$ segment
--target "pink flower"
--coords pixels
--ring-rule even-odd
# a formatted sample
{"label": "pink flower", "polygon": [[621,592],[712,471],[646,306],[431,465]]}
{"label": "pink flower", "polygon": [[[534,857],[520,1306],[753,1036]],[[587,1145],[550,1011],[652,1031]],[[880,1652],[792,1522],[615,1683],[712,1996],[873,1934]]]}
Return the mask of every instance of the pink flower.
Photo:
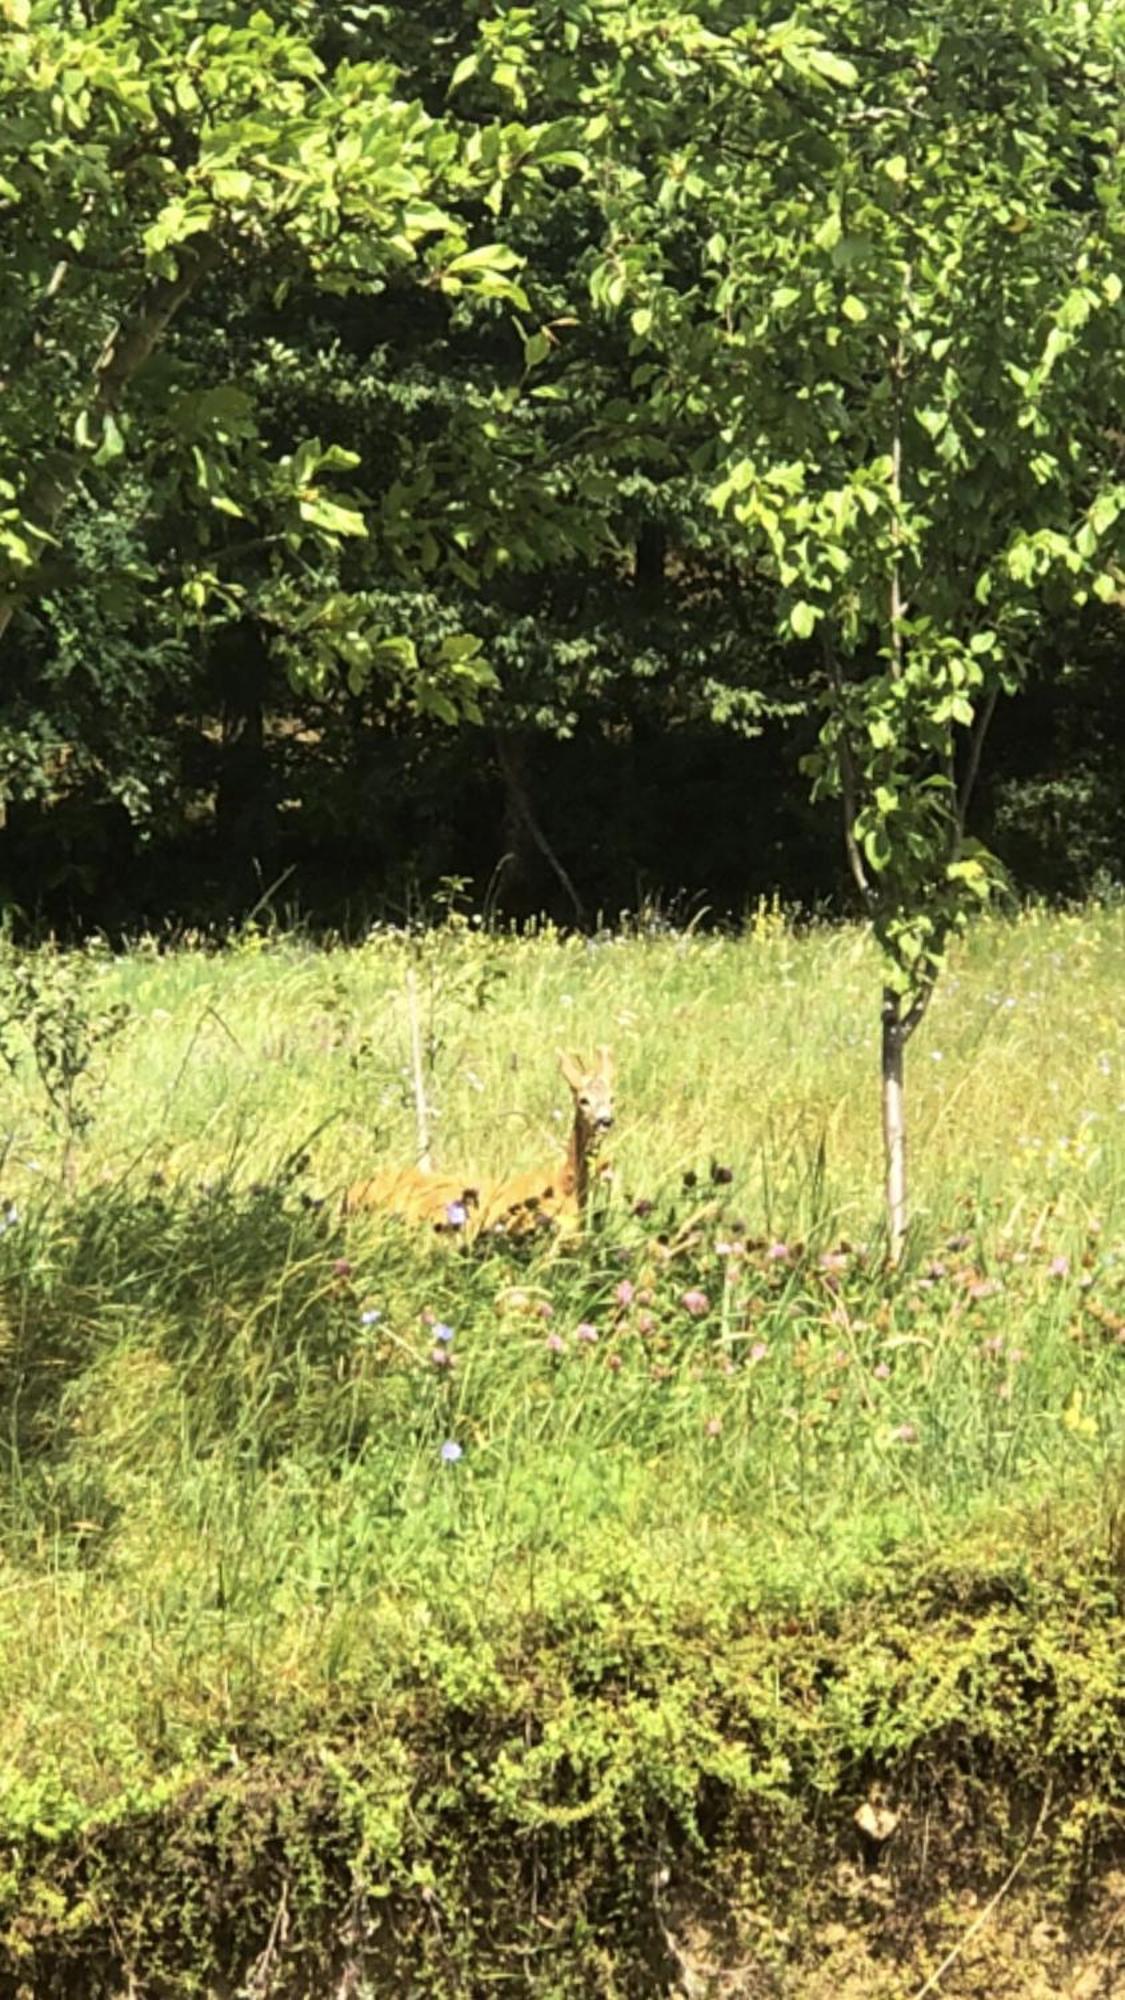
{"label": "pink flower", "polygon": [[701,1317],[710,1310],[710,1301],[708,1295],[699,1289],[689,1289],[682,1294],[681,1303],[685,1310],[693,1317]]}
{"label": "pink flower", "polygon": [[453,1357],[447,1347],[435,1347],[431,1354],[431,1360],[433,1365],[438,1368],[450,1368],[453,1363]]}
{"label": "pink flower", "polygon": [[782,1241],[775,1241],[770,1244],[766,1251],[767,1260],[779,1262],[789,1261],[791,1257],[790,1247]]}
{"label": "pink flower", "polygon": [[655,1316],[651,1311],[643,1310],[637,1313],[635,1320],[636,1331],[643,1336],[650,1334],[657,1324]]}
{"label": "pink flower", "polygon": [[563,1353],[565,1349],[565,1343],[561,1335],[557,1331],[552,1331],[546,1336],[545,1345],[548,1351],[555,1354]]}
{"label": "pink flower", "polygon": [[723,1427],[721,1418],[714,1416],[707,1420],[705,1427],[705,1434],[710,1437],[716,1437],[720,1435]]}
{"label": "pink flower", "polygon": [[751,1345],[748,1351],[748,1359],[750,1363],[755,1364],[759,1363],[767,1357],[769,1352],[768,1344],[762,1341],[757,1341]]}
{"label": "pink flower", "polygon": [[974,1301],[982,1301],[997,1295],[1003,1288],[998,1280],[975,1279],[967,1287],[967,1296]]}
{"label": "pink flower", "polygon": [[577,1326],[575,1336],[577,1340],[589,1343],[596,1343],[599,1337],[597,1328],[589,1322],[582,1322]]}
{"label": "pink flower", "polygon": [[553,1317],[554,1308],[548,1300],[540,1300],[536,1307],[536,1314],[543,1320],[548,1320]]}
{"label": "pink flower", "polygon": [[916,1426],[910,1423],[904,1423],[892,1429],[891,1438],[893,1442],[908,1444],[916,1443],[918,1439],[918,1432]]}
{"label": "pink flower", "polygon": [[635,1287],[629,1279],[623,1279],[616,1286],[614,1296],[617,1304],[623,1307],[628,1307],[634,1302],[635,1294]]}
{"label": "pink flower", "polygon": [[606,1360],[606,1366],[613,1372],[619,1372],[622,1366],[622,1358],[620,1353],[614,1352],[609,1355]]}
{"label": "pink flower", "polygon": [[891,1374],[890,1366],[884,1360],[875,1366],[872,1372],[875,1378],[882,1381],[889,1379]]}
{"label": "pink flower", "polygon": [[351,1276],[353,1267],[350,1261],[342,1257],[335,1260],[332,1266],[333,1275],[338,1278],[345,1279]]}
{"label": "pink flower", "polygon": [[849,1261],[847,1253],[840,1251],[824,1252],[819,1259],[819,1266],[823,1271],[831,1273],[838,1273],[846,1270]]}
{"label": "pink flower", "polygon": [[1069,1274],[1070,1266],[1070,1259],[1065,1255],[1058,1255],[1052,1259],[1047,1268],[1048,1277],[1063,1278]]}

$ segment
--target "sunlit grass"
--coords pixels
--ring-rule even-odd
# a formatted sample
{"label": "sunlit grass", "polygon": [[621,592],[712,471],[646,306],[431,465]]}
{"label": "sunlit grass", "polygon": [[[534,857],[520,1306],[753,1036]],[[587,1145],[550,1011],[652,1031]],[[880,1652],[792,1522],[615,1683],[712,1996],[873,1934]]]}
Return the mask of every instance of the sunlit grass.
{"label": "sunlit grass", "polygon": [[[346,952],[251,936],[227,950],[88,956],[89,992],[133,1008],[89,1103],[95,1120],[67,1170],[29,1065],[5,1083],[2,1198],[19,1212],[0,1237],[0,1446],[5,1472],[0,1570],[0,1813],[11,1823],[61,1824],[172,1782],[273,1712],[374,1697],[422,1651],[491,1638],[617,1591],[697,1615],[701,1600],[827,1605],[872,1586],[902,1548],[933,1549],[968,1531],[1034,1548],[1046,1507],[1100,1508],[1121,1457],[1125,1228],[1118,1201],[1125,1158],[1125,915],[1095,911],[982,925],[957,956],[909,1057],[915,1228],[905,1272],[892,1282],[883,1270],[877,1087],[877,959],[861,933],[762,922],[744,937],[493,938],[465,925],[414,943],[389,934]],[[616,1192],[580,1251],[529,1253],[428,1244],[381,1217],[340,1221],[339,1190],[374,1164],[413,1157],[405,969],[419,978],[441,1165],[498,1174],[562,1151],[566,1122],[555,1049],[611,1042],[617,1057]]]}

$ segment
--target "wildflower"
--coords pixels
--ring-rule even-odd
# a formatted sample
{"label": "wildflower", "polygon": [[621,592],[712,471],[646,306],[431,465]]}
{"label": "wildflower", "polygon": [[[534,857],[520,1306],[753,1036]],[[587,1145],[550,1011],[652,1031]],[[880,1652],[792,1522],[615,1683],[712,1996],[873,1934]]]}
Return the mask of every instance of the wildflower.
{"label": "wildflower", "polygon": [[1005,1342],[1002,1336],[997,1335],[989,1338],[981,1343],[981,1353],[994,1357],[999,1357],[1004,1353]]}
{"label": "wildflower", "polygon": [[432,1364],[438,1368],[451,1368],[453,1364],[453,1357],[447,1347],[436,1347],[432,1350],[431,1357]]}
{"label": "wildflower", "polygon": [[435,1340],[446,1344],[451,1343],[454,1338],[454,1328],[443,1322],[435,1322],[432,1327],[432,1333]]}
{"label": "wildflower", "polygon": [[553,1317],[554,1308],[548,1300],[542,1300],[537,1303],[536,1310],[537,1316],[543,1320],[548,1320]]}
{"label": "wildflower", "polygon": [[723,1427],[721,1418],[716,1416],[709,1418],[705,1426],[705,1434],[710,1437],[716,1437],[720,1435]]}
{"label": "wildflower", "polygon": [[1070,1266],[1070,1259],[1065,1255],[1058,1255],[1053,1258],[1047,1268],[1047,1275],[1056,1278],[1064,1278],[1069,1274]]}
{"label": "wildflower", "polygon": [[635,1296],[635,1287],[629,1279],[624,1279],[616,1286],[614,1295],[616,1302],[623,1307],[628,1307],[633,1303]]}
{"label": "wildflower", "polygon": [[846,1253],[842,1251],[824,1252],[819,1259],[819,1266],[824,1272],[837,1273],[846,1269],[849,1261]]}
{"label": "wildflower", "polygon": [[549,1353],[558,1354],[565,1352],[565,1343],[561,1335],[556,1331],[552,1331],[546,1336],[545,1345]]}
{"label": "wildflower", "polygon": [[447,1464],[457,1463],[463,1456],[463,1446],[455,1440],[448,1440],[442,1444],[440,1456],[443,1462]]}
{"label": "wildflower", "polygon": [[352,1275],[353,1266],[347,1258],[342,1257],[335,1260],[332,1267],[334,1277],[345,1279]]}
{"label": "wildflower", "polygon": [[784,1241],[773,1241],[766,1250],[766,1256],[768,1260],[776,1262],[788,1262],[792,1255],[789,1247]]}
{"label": "wildflower", "polygon": [[998,1294],[1003,1288],[998,1280],[975,1279],[967,1285],[967,1294],[970,1300],[977,1301],[985,1300]]}
{"label": "wildflower", "polygon": [[687,1312],[693,1317],[701,1317],[710,1310],[710,1301],[708,1295],[699,1289],[689,1289],[682,1294],[681,1303]]}
{"label": "wildflower", "polygon": [[614,1352],[609,1355],[606,1360],[606,1366],[613,1372],[619,1372],[622,1366],[622,1358],[620,1353]]}
{"label": "wildflower", "polygon": [[582,1322],[577,1326],[575,1336],[577,1340],[589,1343],[596,1343],[599,1337],[597,1328],[593,1324],[586,1322]]}
{"label": "wildflower", "polygon": [[918,1442],[918,1432],[916,1426],[911,1423],[903,1423],[894,1428],[891,1433],[892,1442],[911,1444]]}
{"label": "wildflower", "polygon": [[651,1311],[642,1310],[637,1313],[634,1324],[637,1332],[643,1336],[650,1334],[657,1324],[655,1316]]}
{"label": "wildflower", "polygon": [[446,1204],[445,1209],[446,1221],[449,1227],[456,1229],[464,1227],[468,1218],[468,1212],[464,1203],[457,1201]]}
{"label": "wildflower", "polygon": [[751,1345],[748,1351],[748,1360],[753,1364],[759,1363],[766,1358],[769,1352],[768,1344],[760,1340]]}
{"label": "wildflower", "polygon": [[889,1364],[883,1361],[876,1365],[872,1371],[875,1379],[882,1381],[889,1379],[891,1374],[891,1370]]}

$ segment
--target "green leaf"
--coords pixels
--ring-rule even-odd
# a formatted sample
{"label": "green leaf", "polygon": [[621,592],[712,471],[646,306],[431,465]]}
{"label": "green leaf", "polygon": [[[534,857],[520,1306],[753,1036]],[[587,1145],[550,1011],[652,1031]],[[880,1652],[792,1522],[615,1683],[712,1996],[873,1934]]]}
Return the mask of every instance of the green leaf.
{"label": "green leaf", "polygon": [[94,456],[94,464],[103,465],[111,462],[122,456],[125,450],[125,440],[112,412],[107,411],[103,414],[102,425],[102,439],[99,447]]}
{"label": "green leaf", "polygon": [[841,310],[846,318],[853,323],[858,324],[865,322],[868,317],[868,310],[863,301],[854,294],[849,293],[842,299]]}
{"label": "green leaf", "polygon": [[859,81],[858,73],[852,62],[825,49],[813,48],[805,50],[805,60],[812,71],[847,88],[855,88]]}
{"label": "green leaf", "polygon": [[301,499],[298,510],[303,521],[330,534],[362,537],[367,534],[367,527],[363,515],[315,492]]}
{"label": "green leaf", "polygon": [[819,613],[814,605],[804,600],[800,600],[791,607],[789,618],[791,628],[798,637],[804,639],[811,636],[818,621]]}

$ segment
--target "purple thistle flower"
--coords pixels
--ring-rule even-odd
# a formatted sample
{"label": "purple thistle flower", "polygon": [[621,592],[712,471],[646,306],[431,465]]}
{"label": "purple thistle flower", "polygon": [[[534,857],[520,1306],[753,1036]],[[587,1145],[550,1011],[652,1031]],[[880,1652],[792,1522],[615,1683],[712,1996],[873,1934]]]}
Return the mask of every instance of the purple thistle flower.
{"label": "purple thistle flower", "polygon": [[701,1290],[693,1288],[684,1292],[681,1297],[681,1303],[685,1310],[693,1317],[701,1317],[710,1310],[710,1301],[708,1295]]}
{"label": "purple thistle flower", "polygon": [[623,1307],[628,1307],[633,1303],[635,1296],[635,1286],[630,1280],[624,1279],[616,1286],[614,1296],[617,1303]]}
{"label": "purple thistle flower", "polygon": [[446,1204],[445,1211],[446,1221],[449,1227],[456,1229],[464,1227],[468,1219],[468,1211],[464,1203],[457,1201]]}
{"label": "purple thistle flower", "polygon": [[551,1331],[546,1337],[545,1344],[547,1351],[553,1354],[559,1354],[565,1352],[565,1343],[561,1335],[556,1331]]}
{"label": "purple thistle flower", "polygon": [[792,1253],[789,1246],[784,1241],[773,1241],[766,1250],[766,1256],[768,1260],[776,1262],[789,1262]]}
{"label": "purple thistle flower", "polygon": [[596,1343],[599,1337],[598,1330],[592,1323],[582,1322],[576,1328],[575,1338],[586,1343]]}

